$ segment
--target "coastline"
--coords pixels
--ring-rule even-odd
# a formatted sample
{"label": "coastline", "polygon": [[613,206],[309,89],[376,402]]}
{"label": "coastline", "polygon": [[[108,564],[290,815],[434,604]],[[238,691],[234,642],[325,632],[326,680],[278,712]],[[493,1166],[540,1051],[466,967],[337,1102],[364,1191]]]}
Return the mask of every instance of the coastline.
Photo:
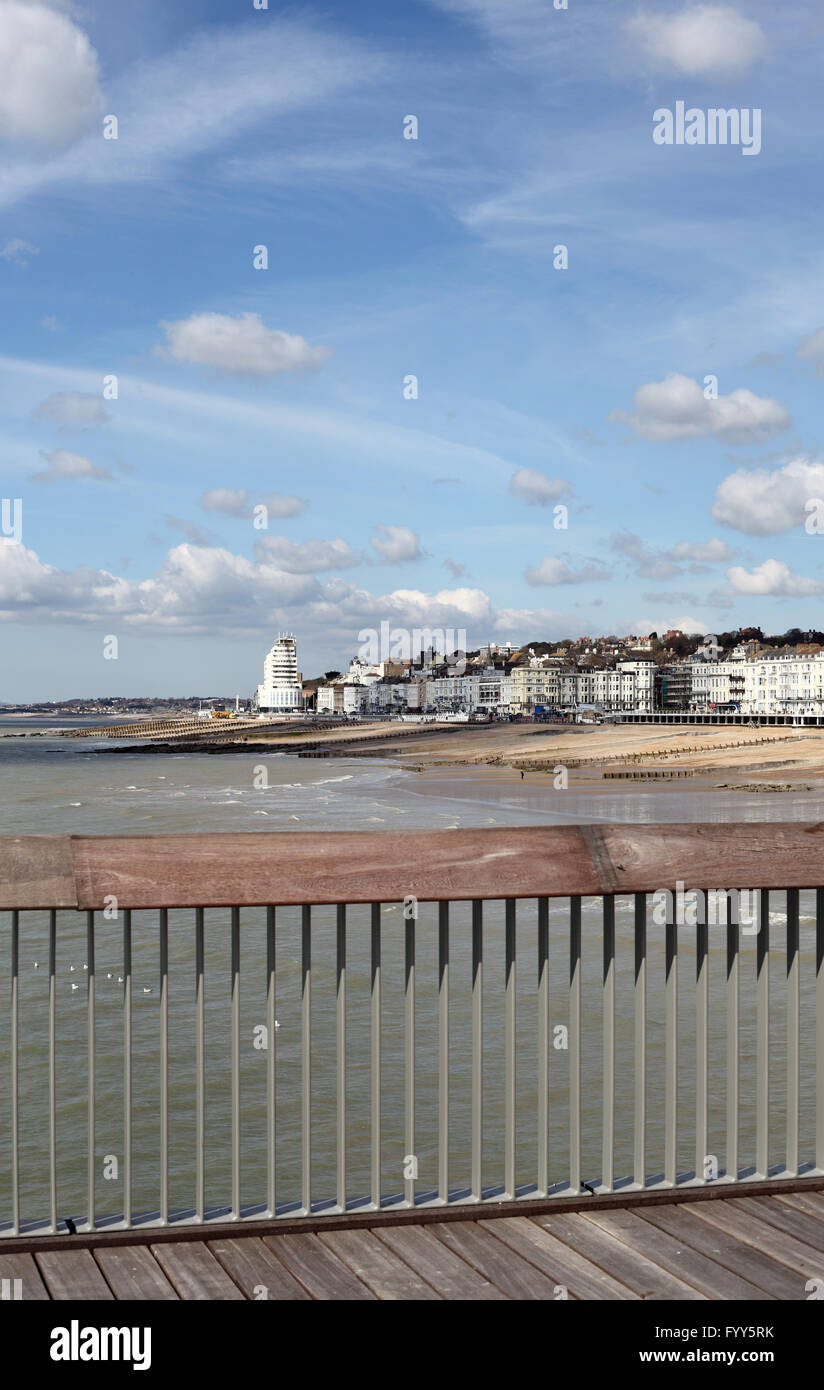
{"label": "coastline", "polygon": [[263,736],[257,734],[219,740],[139,741],[126,738],[96,745],[95,751],[115,753],[225,755],[244,753],[259,756],[286,753],[313,759],[376,759],[416,774],[458,776],[469,771],[477,778],[495,773],[495,783],[553,779],[562,767],[570,785],[597,785],[601,791],[662,783],[671,790],[697,787],[721,777],[784,785],[824,776],[824,730],[730,728],[726,726],[587,726],[512,724],[461,726],[399,726],[389,729],[384,725]]}

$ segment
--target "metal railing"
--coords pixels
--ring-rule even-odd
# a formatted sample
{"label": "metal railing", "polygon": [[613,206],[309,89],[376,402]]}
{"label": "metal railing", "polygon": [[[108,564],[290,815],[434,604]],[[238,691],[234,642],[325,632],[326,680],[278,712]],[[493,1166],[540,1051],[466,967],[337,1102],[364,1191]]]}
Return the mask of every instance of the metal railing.
{"label": "metal railing", "polygon": [[[0,1013],[0,1100],[9,1122],[0,1129],[0,1236],[511,1202],[824,1176],[824,868],[821,824],[637,827],[614,826],[397,834],[281,834],[0,841],[0,986],[10,1005]],[[724,921],[713,888],[734,881],[740,920]]]}

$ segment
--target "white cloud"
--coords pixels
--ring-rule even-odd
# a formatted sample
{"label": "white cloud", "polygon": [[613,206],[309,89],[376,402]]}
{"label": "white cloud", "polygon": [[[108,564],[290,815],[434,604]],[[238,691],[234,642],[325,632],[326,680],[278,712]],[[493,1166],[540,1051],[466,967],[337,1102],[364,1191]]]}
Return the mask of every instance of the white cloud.
{"label": "white cloud", "polygon": [[27,266],[29,258],[39,254],[39,249],[24,240],[17,238],[13,238],[7,242],[0,251],[0,258],[12,263],[22,266]]}
{"label": "white cloud", "polygon": [[281,519],[302,514],[308,504],[305,500],[276,493],[268,493],[257,501],[255,497],[245,489],[220,488],[204,492],[200,500],[201,507],[208,511],[216,511],[229,516],[246,519],[252,518],[254,506],[262,504],[266,506],[270,517]]}
{"label": "white cloud", "polygon": [[663,381],[645,384],[635,392],[633,412],[615,409],[609,418],[626,424],[647,441],[668,441],[712,436],[728,443],[764,441],[791,424],[791,416],[777,400],[757,396],[746,389],[739,389],[715,399],[705,397],[702,387],[694,380],[678,373],[670,373]]}
{"label": "white cloud", "polygon": [[268,376],[320,366],[333,354],[327,347],[311,347],[304,338],[264,326],[260,314],[245,312],[237,316],[208,312],[193,315],[188,319],[160,325],[166,333],[167,345],[154,348],[157,355],[239,374],[254,376]]}
{"label": "white cloud", "polygon": [[417,560],[422,554],[418,535],[408,527],[379,524],[376,528],[377,534],[370,538],[370,544],[386,564],[394,564]]}
{"label": "white cloud", "polygon": [[107,423],[110,418],[104,409],[100,397],[90,393],[73,392],[71,393],[54,393],[42,402],[36,412],[38,418],[44,419],[63,428],[89,429]]}
{"label": "white cloud", "polygon": [[763,469],[748,470],[742,468],[724,478],[718,487],[711,513],[717,520],[743,533],[753,535],[769,535],[781,533],[804,523],[806,518],[805,503],[813,498],[824,498],[824,463],[800,458],[774,471]]}
{"label": "white cloud", "polygon": [[[278,16],[254,17],[249,5],[249,21],[196,34],[181,47],[154,59],[137,61],[112,83],[107,108],[119,116],[121,139],[107,152],[97,131],[60,156],[47,160],[17,159],[0,166],[0,204],[12,202],[44,185],[66,183],[75,191],[82,186],[133,182],[143,185],[172,176],[188,158],[222,146],[273,115],[313,107],[354,87],[360,90],[383,74],[388,64],[370,45],[356,42],[344,34],[324,32],[319,26]],[[59,107],[61,123],[73,125],[67,114],[74,109],[68,101]]]}
{"label": "white cloud", "polygon": [[51,452],[40,451],[41,457],[49,467],[31,475],[32,481],[49,482],[76,480],[110,481],[113,477],[108,469],[95,467],[89,459],[66,450],[61,449]]}
{"label": "white cloud", "polygon": [[759,24],[747,18],[729,4],[697,3],[687,5],[679,11],[664,14],[643,10],[627,23],[627,29],[655,66],[675,70],[689,76],[713,78],[744,73],[767,52],[767,39]]}
{"label": "white cloud", "polygon": [[259,538],[256,544],[256,555],[261,562],[273,565],[288,573],[306,574],[352,567],[363,563],[363,559],[340,537],[330,540],[316,539],[298,543],[281,536]]}
{"label": "white cloud", "polygon": [[604,570],[593,564],[587,564],[581,570],[573,571],[562,559],[555,557],[544,557],[539,567],[528,567],[525,573],[526,582],[533,586],[547,585],[551,586],[582,583],[605,579],[608,575]]}
{"label": "white cloud", "polygon": [[727,569],[726,576],[734,594],[755,595],[788,596],[797,597],[824,593],[824,584],[793,574],[786,563],[770,558],[751,571],[739,566]]}
{"label": "white cloud", "polygon": [[571,491],[571,485],[567,479],[553,479],[543,472],[522,467],[514,473],[510,481],[510,493],[532,505],[548,506],[555,503],[563,496]]}
{"label": "white cloud", "polygon": [[97,54],[84,33],[67,17],[42,4],[20,3],[16,0],[0,0],[0,140],[59,151],[75,141],[88,130],[95,116],[104,114]]}
{"label": "white cloud", "polygon": [[692,542],[679,542],[668,551],[674,560],[694,561],[702,564],[723,562],[732,558],[729,546],[722,539],[713,538],[707,542],[700,543]]}

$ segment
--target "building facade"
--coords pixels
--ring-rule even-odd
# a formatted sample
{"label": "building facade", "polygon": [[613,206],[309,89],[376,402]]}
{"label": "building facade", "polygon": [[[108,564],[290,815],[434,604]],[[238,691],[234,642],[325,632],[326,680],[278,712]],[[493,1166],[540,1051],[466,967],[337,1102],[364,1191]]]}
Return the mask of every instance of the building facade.
{"label": "building facade", "polygon": [[257,689],[252,705],[259,714],[278,714],[300,711],[303,706],[302,676],[297,666],[296,642],[294,636],[283,633],[276,641],[264,660],[264,677]]}

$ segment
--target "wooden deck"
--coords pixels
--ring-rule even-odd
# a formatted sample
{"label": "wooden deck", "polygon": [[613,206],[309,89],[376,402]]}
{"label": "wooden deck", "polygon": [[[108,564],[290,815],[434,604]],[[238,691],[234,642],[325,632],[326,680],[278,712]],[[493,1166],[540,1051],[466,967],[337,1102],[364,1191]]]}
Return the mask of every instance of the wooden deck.
{"label": "wooden deck", "polygon": [[172,1241],[154,1244],[73,1246],[68,1236],[65,1248],[15,1253],[0,1251],[0,1280],[20,1280],[23,1300],[559,1300],[806,1300],[808,1280],[824,1280],[824,1192],[803,1192],[650,1206],[397,1225],[381,1223],[370,1227]]}

